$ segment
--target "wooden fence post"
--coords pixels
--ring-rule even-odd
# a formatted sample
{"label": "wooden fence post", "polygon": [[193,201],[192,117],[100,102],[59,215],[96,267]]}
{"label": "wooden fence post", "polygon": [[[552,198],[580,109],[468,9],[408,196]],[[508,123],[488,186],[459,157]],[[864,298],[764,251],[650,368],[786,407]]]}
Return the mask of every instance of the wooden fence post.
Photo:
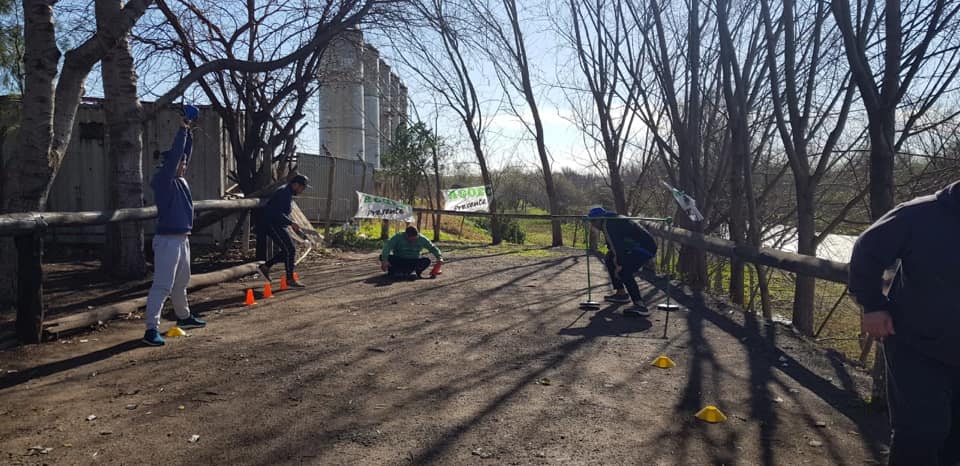
{"label": "wooden fence post", "polygon": [[330,156],[330,165],[327,183],[328,183],[325,219],[326,225],[324,235],[325,238],[329,238],[332,221],[334,188],[334,184],[336,175],[336,158]]}
{"label": "wooden fence post", "polygon": [[15,236],[14,240],[17,248],[18,264],[18,282],[16,331],[18,339],[23,343],[39,343],[41,340],[44,315],[42,268],[43,242],[40,230],[36,230],[30,233]]}

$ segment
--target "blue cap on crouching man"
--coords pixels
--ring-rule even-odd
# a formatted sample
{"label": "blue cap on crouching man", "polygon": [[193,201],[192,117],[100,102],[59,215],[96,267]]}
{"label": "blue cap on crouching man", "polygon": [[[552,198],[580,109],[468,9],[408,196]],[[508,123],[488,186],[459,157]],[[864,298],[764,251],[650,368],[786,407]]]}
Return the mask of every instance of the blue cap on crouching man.
{"label": "blue cap on crouching man", "polygon": [[587,217],[591,219],[609,218],[613,217],[617,217],[618,215],[615,211],[611,211],[607,210],[602,207],[594,207],[588,212]]}

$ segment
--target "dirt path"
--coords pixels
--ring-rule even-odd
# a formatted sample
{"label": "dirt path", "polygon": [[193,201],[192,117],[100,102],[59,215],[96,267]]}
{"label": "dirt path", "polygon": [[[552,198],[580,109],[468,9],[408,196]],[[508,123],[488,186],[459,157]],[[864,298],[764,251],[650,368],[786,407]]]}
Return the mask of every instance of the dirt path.
{"label": "dirt path", "polygon": [[[782,330],[759,324],[695,296],[677,294],[684,309],[671,315],[667,339],[662,339],[665,314],[656,311],[649,320],[624,318],[613,306],[586,313],[576,307],[586,293],[584,257],[565,252],[536,257],[478,255],[468,249],[452,252],[441,279],[391,283],[381,282],[373,256],[356,254],[316,261],[300,271],[310,290],[284,293],[249,308],[237,306],[245,283],[225,284],[191,296],[193,305],[211,324],[161,348],[141,348],[142,321],[119,322],[105,330],[64,341],[0,352],[0,464],[217,464],[622,464],[667,465],[746,464],[874,464],[884,428],[882,416],[870,415],[852,392],[862,381],[859,375]],[[693,418],[694,413],[705,404],[718,404],[730,420],[710,426]],[[658,354],[668,354],[678,366],[664,370],[649,365]],[[659,302],[663,295],[653,284],[644,283],[649,302]],[[29,455],[34,446],[53,449],[44,454]]]}

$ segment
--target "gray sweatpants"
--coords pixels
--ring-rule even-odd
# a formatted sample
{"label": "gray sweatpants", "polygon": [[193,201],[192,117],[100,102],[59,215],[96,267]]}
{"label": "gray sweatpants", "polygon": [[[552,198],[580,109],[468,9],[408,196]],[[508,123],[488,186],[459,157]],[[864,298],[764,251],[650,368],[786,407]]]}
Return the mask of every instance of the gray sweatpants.
{"label": "gray sweatpants", "polygon": [[190,316],[190,312],[187,300],[187,287],[191,276],[190,265],[190,248],[188,235],[155,235],[153,239],[154,259],[154,280],[148,296],[146,308],[146,329],[158,329],[161,311],[168,295],[171,299],[178,319],[184,319]]}

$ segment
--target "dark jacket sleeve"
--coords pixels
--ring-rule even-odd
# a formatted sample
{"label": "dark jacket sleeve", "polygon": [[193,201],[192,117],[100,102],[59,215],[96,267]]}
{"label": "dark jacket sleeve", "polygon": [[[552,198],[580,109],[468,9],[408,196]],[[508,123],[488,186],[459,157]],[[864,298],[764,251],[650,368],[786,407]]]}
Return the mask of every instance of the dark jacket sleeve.
{"label": "dark jacket sleeve", "polygon": [[293,222],[290,216],[292,200],[292,194],[290,190],[285,188],[281,188],[276,191],[268,202],[266,208],[266,217],[271,224],[282,226],[290,226]]}
{"label": "dark jacket sleeve", "polygon": [[613,254],[616,264],[621,265],[625,251],[624,240],[624,233],[622,223],[614,219],[610,219],[603,222],[605,238],[609,249]]}
{"label": "dark jacket sleeve", "polygon": [[894,264],[897,259],[902,257],[910,237],[910,210],[897,207],[885,215],[864,232],[855,243],[849,267],[849,292],[863,308],[864,312],[871,312],[888,310],[890,305],[888,298],[883,293],[883,274],[886,269]]}

